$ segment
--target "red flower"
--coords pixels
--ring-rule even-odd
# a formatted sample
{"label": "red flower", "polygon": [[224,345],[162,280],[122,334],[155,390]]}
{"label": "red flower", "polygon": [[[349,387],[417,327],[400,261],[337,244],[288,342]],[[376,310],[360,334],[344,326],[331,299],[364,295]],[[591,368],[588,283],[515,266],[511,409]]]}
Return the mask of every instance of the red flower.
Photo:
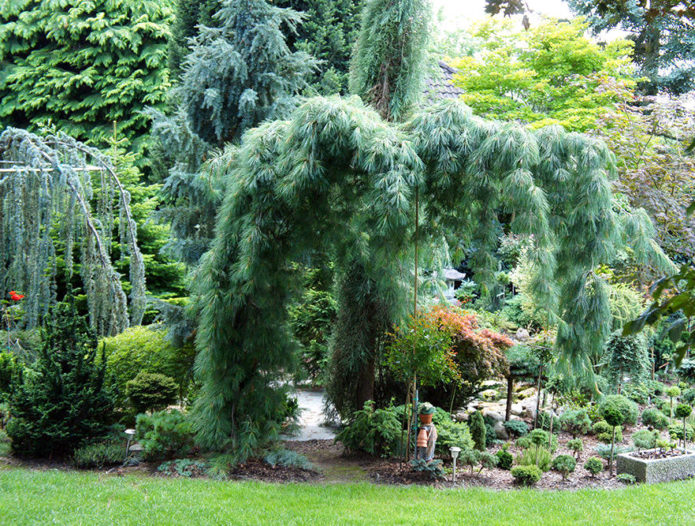
{"label": "red flower", "polygon": [[25,296],[21,294],[19,294],[15,291],[10,291],[10,298],[14,301],[18,301],[22,300]]}

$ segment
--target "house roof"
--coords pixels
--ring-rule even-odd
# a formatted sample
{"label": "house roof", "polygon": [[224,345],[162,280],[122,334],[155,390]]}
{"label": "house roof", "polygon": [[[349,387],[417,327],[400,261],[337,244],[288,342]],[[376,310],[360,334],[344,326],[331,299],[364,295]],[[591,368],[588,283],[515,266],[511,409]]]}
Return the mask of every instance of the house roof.
{"label": "house roof", "polygon": [[425,98],[433,102],[442,99],[451,99],[460,97],[465,92],[460,88],[454,85],[453,79],[458,70],[450,66],[443,61],[439,61],[440,75],[428,78],[425,82],[425,87],[424,92]]}

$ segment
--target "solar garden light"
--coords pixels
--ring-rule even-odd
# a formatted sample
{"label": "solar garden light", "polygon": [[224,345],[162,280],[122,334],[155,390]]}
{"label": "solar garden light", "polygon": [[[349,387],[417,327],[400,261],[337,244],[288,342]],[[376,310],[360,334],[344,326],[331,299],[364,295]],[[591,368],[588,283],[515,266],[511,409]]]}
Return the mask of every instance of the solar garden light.
{"label": "solar garden light", "polygon": [[130,448],[131,441],[133,438],[136,432],[134,429],[127,429],[126,428],[125,433],[127,437],[126,454],[125,458],[127,459]]}
{"label": "solar garden light", "polygon": [[454,446],[450,447],[450,453],[452,457],[453,461],[453,481],[455,484],[456,480],[456,464],[457,458],[461,449],[460,447],[459,447]]}

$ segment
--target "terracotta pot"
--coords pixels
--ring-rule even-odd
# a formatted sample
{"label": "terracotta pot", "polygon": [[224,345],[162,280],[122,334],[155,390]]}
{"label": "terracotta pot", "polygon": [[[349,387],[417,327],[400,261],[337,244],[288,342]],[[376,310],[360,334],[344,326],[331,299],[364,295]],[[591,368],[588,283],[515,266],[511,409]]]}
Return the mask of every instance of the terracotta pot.
{"label": "terracotta pot", "polygon": [[419,414],[419,418],[421,423],[425,425],[431,424],[432,422],[433,414]]}
{"label": "terracotta pot", "polygon": [[418,434],[416,443],[417,447],[421,447],[426,448],[428,443],[428,436],[427,431],[423,428],[421,428]]}

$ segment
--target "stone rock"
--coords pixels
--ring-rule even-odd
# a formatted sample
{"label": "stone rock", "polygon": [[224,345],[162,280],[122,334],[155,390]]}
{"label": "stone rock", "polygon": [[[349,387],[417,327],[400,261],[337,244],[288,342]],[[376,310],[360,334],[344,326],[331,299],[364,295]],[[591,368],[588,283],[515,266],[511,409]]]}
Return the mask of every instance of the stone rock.
{"label": "stone rock", "polygon": [[516,398],[520,400],[536,396],[536,389],[534,388],[526,388],[516,393]]}
{"label": "stone rock", "polygon": [[525,408],[520,404],[516,403],[518,404],[512,404],[511,409],[511,414],[517,416],[521,416],[525,412]]}
{"label": "stone rock", "polygon": [[503,421],[496,421],[493,427],[496,435],[497,439],[502,440],[507,440],[509,437],[508,433],[506,429],[503,424],[504,424]]}
{"label": "stone rock", "polygon": [[522,341],[526,341],[530,339],[530,335],[528,331],[527,330],[523,328],[519,328],[516,332],[515,336],[517,340]]}
{"label": "stone rock", "polygon": [[498,422],[503,422],[504,420],[504,411],[495,411],[486,408],[482,412],[483,416],[486,417],[486,416],[492,419],[493,421]]}
{"label": "stone rock", "polygon": [[495,401],[498,397],[499,399],[499,394],[497,390],[493,389],[488,389],[481,392],[480,395],[484,400],[491,401]]}

